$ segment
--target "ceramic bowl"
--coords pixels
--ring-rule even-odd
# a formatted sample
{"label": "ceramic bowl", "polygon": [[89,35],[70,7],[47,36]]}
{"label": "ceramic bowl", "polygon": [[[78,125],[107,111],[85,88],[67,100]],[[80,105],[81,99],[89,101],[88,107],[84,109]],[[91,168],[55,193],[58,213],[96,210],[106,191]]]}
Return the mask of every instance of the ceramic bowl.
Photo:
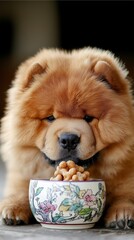
{"label": "ceramic bowl", "polygon": [[34,216],[39,223],[44,227],[50,228],[67,229],[81,229],[90,228],[94,227],[95,223],[99,220],[103,212],[105,204],[106,197],[106,193],[105,182],[101,180],[79,181],[75,182],[71,181],[61,181],[39,180],[30,180],[29,191],[29,200],[31,209]]}

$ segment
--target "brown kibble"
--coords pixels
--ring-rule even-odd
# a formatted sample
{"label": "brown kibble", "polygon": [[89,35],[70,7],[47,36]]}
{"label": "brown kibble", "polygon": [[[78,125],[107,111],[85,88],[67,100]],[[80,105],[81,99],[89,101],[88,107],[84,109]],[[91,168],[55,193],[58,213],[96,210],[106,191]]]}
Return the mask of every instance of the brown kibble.
{"label": "brown kibble", "polygon": [[67,162],[67,166],[70,168],[68,169],[72,168],[75,168],[76,167],[75,163],[71,160],[70,160],[68,161]]}
{"label": "brown kibble", "polygon": [[85,173],[84,172],[82,176],[84,181],[85,179],[86,181],[87,177]]}
{"label": "brown kibble", "polygon": [[84,173],[84,168],[82,166],[78,166],[77,169],[78,171],[82,173],[83,171]]}
{"label": "brown kibble", "polygon": [[55,179],[56,180],[63,180],[63,178],[61,174],[58,174]]}
{"label": "brown kibble", "polygon": [[72,180],[75,181],[79,180],[78,179],[78,176],[76,174],[72,176]]}
{"label": "brown kibble", "polygon": [[85,181],[90,180],[89,175],[90,177],[90,173],[88,171],[84,171],[84,168],[82,166],[78,166],[76,163],[71,160],[70,160],[66,162],[64,161],[62,161],[59,165],[58,167],[57,165],[56,171],[54,173],[54,177],[50,178],[50,180],[69,181]]}
{"label": "brown kibble", "polygon": [[62,161],[61,163],[60,161],[59,168],[66,168],[67,167],[67,163],[65,161]]}
{"label": "brown kibble", "polygon": [[72,177],[75,173],[76,174],[77,171],[76,168],[73,168],[69,169],[69,173]]}
{"label": "brown kibble", "polygon": [[55,178],[58,174],[59,172],[57,169],[54,173]]}
{"label": "brown kibble", "polygon": [[69,172],[64,168],[63,169],[59,169],[58,173],[62,174],[63,176],[67,176],[65,175]]}
{"label": "brown kibble", "polygon": [[67,175],[66,176],[66,177],[62,180],[67,181],[71,180],[72,176],[69,174]]}
{"label": "brown kibble", "polygon": [[85,176],[88,177],[90,176],[90,173],[87,171],[83,172],[87,175]]}
{"label": "brown kibble", "polygon": [[83,174],[81,172],[77,172],[78,179],[79,178],[83,178]]}

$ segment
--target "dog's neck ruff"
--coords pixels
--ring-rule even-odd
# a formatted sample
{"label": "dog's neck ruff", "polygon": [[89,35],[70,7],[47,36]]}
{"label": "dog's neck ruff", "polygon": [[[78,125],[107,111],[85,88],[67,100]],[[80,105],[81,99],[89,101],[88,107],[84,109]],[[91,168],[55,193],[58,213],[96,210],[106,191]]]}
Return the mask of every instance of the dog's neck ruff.
{"label": "dog's neck ruff", "polygon": [[57,160],[53,160],[48,157],[45,153],[43,153],[45,158],[48,162],[48,163],[54,167],[57,167],[61,161],[64,161],[73,160],[75,163],[76,164],[80,166],[83,166],[84,168],[88,168],[96,162],[98,158],[99,154],[99,152],[98,152],[90,158],[88,159],[82,160],[78,158],[74,158],[70,156],[68,156],[68,157]]}

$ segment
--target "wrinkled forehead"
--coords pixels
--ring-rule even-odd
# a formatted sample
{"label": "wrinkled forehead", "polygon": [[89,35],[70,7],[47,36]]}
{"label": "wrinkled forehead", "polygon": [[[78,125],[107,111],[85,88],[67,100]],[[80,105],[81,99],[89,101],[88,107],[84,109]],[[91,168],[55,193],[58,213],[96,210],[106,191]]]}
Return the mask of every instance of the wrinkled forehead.
{"label": "wrinkled forehead", "polygon": [[67,71],[66,71],[56,70],[58,71],[51,72],[47,74],[43,80],[43,85],[42,82],[40,86],[36,92],[34,98],[37,98],[40,103],[40,105],[45,107],[53,109],[52,111],[59,114],[60,115],[65,115],[79,117],[84,114],[87,110],[91,112],[94,107],[95,110],[95,106],[97,103],[97,105],[101,110],[101,106],[105,104],[105,99],[103,103],[102,104],[103,98],[103,96],[106,89],[102,86],[99,86],[95,76],[90,73],[87,74],[83,72],[76,70],[71,72]]}

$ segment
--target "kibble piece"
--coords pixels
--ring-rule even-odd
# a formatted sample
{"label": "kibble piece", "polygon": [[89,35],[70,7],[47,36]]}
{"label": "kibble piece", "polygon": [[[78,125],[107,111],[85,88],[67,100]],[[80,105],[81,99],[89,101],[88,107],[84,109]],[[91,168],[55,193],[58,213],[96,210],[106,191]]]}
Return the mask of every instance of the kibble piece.
{"label": "kibble piece", "polygon": [[62,161],[61,163],[60,161],[59,168],[66,168],[67,167],[67,163],[65,161]]}
{"label": "kibble piece", "polygon": [[76,173],[75,175],[72,176],[72,181],[78,181],[78,177]]}
{"label": "kibble piece", "polygon": [[88,171],[85,171],[84,174],[87,175],[85,176],[89,178],[90,174]]}
{"label": "kibble piece", "polygon": [[82,166],[78,166],[77,164],[77,171],[82,173],[83,171],[84,173],[84,168]]}
{"label": "kibble piece", "polygon": [[72,178],[73,177],[69,174],[67,175],[66,176],[63,180],[66,181],[70,181]]}
{"label": "kibble piece", "polygon": [[57,176],[55,177],[51,177],[50,180],[56,180],[60,181],[63,180],[63,176],[61,174],[57,174]]}
{"label": "kibble piece", "polygon": [[73,167],[74,168],[69,169],[69,173],[72,177],[75,173],[76,175],[77,169]]}
{"label": "kibble piece", "polygon": [[70,168],[68,169],[72,168],[76,168],[76,164],[71,160],[69,160],[68,162],[67,160],[67,166]]}

